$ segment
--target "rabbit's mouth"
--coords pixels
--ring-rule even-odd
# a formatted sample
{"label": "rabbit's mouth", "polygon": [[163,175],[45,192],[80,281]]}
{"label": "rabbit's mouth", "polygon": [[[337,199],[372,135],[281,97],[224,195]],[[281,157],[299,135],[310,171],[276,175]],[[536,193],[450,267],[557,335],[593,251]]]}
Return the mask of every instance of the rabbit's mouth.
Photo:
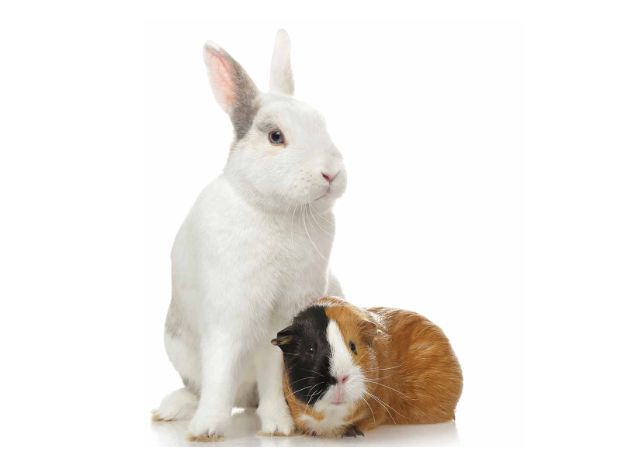
{"label": "rabbit's mouth", "polygon": [[321,195],[313,200],[312,202],[315,202],[329,196],[332,192],[331,188],[332,187],[328,186],[326,191]]}
{"label": "rabbit's mouth", "polygon": [[316,202],[327,197],[331,194],[331,191],[328,189],[325,193],[321,195],[312,201],[312,202]]}

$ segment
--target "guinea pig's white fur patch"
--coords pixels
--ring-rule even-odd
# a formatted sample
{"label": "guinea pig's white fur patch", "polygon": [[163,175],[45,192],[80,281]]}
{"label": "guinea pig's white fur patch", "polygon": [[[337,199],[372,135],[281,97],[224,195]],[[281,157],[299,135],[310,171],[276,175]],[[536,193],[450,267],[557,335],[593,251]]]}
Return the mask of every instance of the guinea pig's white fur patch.
{"label": "guinea pig's white fur patch", "polygon": [[327,326],[326,335],[331,349],[330,368],[330,374],[338,380],[340,377],[349,376],[354,368],[354,366],[350,351],[346,345],[342,334],[336,321],[330,320]]}
{"label": "guinea pig's white fur patch", "polygon": [[346,382],[330,386],[323,396],[315,403],[314,409],[323,414],[323,419],[319,420],[305,414],[302,419],[307,425],[319,434],[330,431],[344,424],[345,420],[352,412],[356,404],[365,393],[364,376],[360,367],[355,364],[351,355],[348,342],[345,341],[336,321],[330,320],[327,327],[326,334],[331,351],[330,362],[330,374],[338,380],[347,377]]}
{"label": "guinea pig's white fur patch", "polygon": [[[326,408],[321,410],[323,414],[323,418],[320,420],[306,414],[302,414],[300,418],[307,426],[310,429],[320,435],[331,434],[335,429],[339,429],[346,423],[346,419],[350,416],[353,406],[348,404],[343,404],[341,405],[330,405]],[[316,405],[320,403],[322,401],[318,401]]]}

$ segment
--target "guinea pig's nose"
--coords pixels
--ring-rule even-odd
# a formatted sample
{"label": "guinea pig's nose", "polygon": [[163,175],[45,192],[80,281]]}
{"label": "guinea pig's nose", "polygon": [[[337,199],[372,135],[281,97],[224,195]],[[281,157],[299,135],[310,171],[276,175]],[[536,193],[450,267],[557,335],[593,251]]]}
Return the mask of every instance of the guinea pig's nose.
{"label": "guinea pig's nose", "polygon": [[339,377],[338,376],[337,380],[339,384],[344,384],[349,378],[349,376],[347,375]]}

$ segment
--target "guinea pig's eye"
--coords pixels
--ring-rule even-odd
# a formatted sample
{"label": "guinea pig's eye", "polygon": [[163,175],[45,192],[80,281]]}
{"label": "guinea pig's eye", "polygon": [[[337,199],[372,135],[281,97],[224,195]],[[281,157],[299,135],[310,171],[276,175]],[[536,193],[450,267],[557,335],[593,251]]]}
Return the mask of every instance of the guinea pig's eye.
{"label": "guinea pig's eye", "polygon": [[354,342],[352,341],[350,341],[349,344],[349,346],[351,350],[354,354],[357,354],[356,346]]}
{"label": "guinea pig's eye", "polygon": [[309,346],[307,350],[308,354],[313,355],[314,353],[314,348],[313,346]]}
{"label": "guinea pig's eye", "polygon": [[284,135],[281,131],[277,130],[276,130],[269,132],[268,137],[271,144],[276,145],[284,145],[285,141]]}

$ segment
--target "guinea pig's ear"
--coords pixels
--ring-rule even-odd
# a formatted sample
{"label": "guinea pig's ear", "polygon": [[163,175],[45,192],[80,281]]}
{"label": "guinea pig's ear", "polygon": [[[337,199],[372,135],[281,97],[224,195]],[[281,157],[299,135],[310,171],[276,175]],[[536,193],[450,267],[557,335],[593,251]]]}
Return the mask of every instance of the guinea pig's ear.
{"label": "guinea pig's ear", "polygon": [[277,337],[271,340],[271,343],[276,346],[282,347],[288,344],[293,340],[292,327],[290,326],[277,333]]}
{"label": "guinea pig's ear", "polygon": [[242,67],[223,49],[211,42],[207,42],[204,46],[204,60],[207,66],[211,85],[214,95],[219,104],[230,117],[238,139],[242,138],[250,127],[257,110],[256,100],[259,94],[255,85]]}
{"label": "guinea pig's ear", "polygon": [[374,339],[378,334],[380,332],[380,328],[377,322],[376,322],[369,317],[361,320],[358,326],[360,331],[361,337],[363,342],[368,345],[372,345]]}

